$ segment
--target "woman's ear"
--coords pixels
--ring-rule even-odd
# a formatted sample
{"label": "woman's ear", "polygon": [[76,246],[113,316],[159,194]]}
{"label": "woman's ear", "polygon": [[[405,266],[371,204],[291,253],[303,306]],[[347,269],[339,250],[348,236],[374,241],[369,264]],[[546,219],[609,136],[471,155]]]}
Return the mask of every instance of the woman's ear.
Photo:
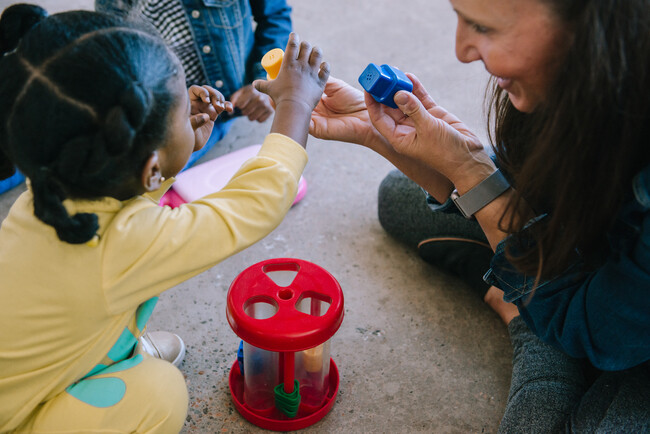
{"label": "woman's ear", "polygon": [[160,188],[163,181],[164,181],[164,177],[162,176],[160,164],[158,151],[153,151],[149,158],[147,160],[143,168],[141,176],[141,183],[146,192],[156,191]]}

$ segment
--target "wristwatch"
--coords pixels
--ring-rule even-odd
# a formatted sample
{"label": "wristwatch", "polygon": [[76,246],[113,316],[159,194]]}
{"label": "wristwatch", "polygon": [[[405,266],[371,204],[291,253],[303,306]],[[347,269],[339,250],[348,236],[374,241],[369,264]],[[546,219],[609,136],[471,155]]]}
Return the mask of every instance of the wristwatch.
{"label": "wristwatch", "polygon": [[455,188],[450,197],[465,218],[471,219],[474,214],[498,197],[508,189],[510,185],[502,173],[498,169],[477,185],[461,196]]}

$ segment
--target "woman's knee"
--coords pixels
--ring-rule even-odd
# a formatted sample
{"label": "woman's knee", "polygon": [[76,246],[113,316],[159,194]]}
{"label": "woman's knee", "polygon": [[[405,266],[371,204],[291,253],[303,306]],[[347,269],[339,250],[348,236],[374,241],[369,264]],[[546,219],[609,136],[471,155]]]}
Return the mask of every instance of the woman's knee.
{"label": "woman's knee", "polygon": [[380,223],[386,232],[398,240],[414,248],[418,246],[421,241],[433,238],[450,237],[474,240],[486,243],[487,239],[476,221],[467,219],[458,214],[432,210],[428,204],[426,195],[421,187],[398,170],[392,170],[381,183],[378,190],[378,216]]}
{"label": "woman's knee", "polygon": [[598,377],[585,395],[576,409],[571,419],[571,428],[577,432],[650,432],[650,361],[636,367],[624,371],[612,372],[604,372]]}
{"label": "woman's knee", "polygon": [[378,214],[379,222],[387,233],[403,242],[416,245],[419,240],[414,239],[410,236],[418,227],[421,219],[417,216],[425,212],[429,212],[426,202],[426,195],[418,185],[397,170],[392,170],[382,181],[378,190]]}

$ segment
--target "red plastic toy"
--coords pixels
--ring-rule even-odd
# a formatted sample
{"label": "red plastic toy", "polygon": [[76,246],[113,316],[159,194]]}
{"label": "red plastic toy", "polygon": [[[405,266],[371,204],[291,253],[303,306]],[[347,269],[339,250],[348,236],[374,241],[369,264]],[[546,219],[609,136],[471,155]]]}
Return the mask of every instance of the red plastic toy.
{"label": "red plastic toy", "polygon": [[[339,377],[337,366],[330,357],[330,339],[338,329],[343,319],[343,294],[337,280],[321,267],[303,260],[287,258],[278,258],[260,262],[246,269],[235,278],[230,287],[227,298],[227,319],[232,329],[243,341],[243,374],[238,361],[233,362],[229,377],[230,390],[235,407],[249,421],[262,428],[280,431],[297,430],[314,424],[329,412],[338,393]],[[275,272],[295,272],[295,278],[286,286],[280,286],[268,275]]]}

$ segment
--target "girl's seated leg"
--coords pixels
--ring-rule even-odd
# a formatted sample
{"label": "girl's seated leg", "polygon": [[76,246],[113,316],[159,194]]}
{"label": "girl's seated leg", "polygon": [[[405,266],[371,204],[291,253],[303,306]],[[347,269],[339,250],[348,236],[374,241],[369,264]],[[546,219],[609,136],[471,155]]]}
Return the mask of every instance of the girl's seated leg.
{"label": "girl's seated leg", "polygon": [[138,355],[117,363],[68,387],[65,391],[41,405],[17,432],[59,433],[129,432],[166,433],[179,432],[182,428],[187,414],[188,396],[186,385],[182,373],[170,363],[148,356]]}

